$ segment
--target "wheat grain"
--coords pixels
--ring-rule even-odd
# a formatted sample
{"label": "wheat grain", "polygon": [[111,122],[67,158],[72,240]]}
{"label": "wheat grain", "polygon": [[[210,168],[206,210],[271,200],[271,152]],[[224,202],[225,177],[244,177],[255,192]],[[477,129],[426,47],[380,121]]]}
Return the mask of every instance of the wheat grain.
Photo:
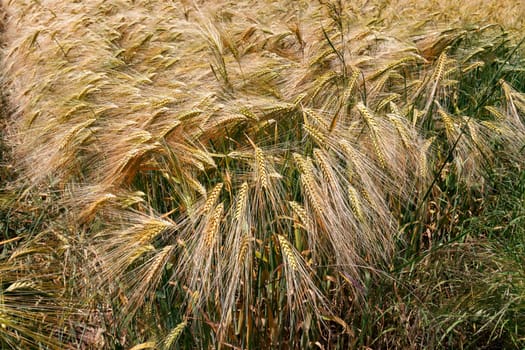
{"label": "wheat grain", "polygon": [[288,113],[296,109],[296,105],[289,103],[282,103],[280,104],[265,108],[264,111],[266,115],[270,115],[284,113]]}
{"label": "wheat grain", "polygon": [[[367,203],[373,207],[373,202],[369,192],[364,188],[360,188],[360,193],[363,198],[367,201]],[[378,208],[373,208],[376,209]]]}
{"label": "wheat grain", "polygon": [[381,76],[381,77],[374,81],[374,82],[368,93],[372,96],[377,96],[382,95],[380,94],[386,91],[385,86],[390,79],[391,81],[391,74],[390,72]]}
{"label": "wheat grain", "polygon": [[108,201],[116,198],[117,197],[113,194],[111,193],[107,193],[102,195],[94,201],[87,207],[80,212],[79,217],[81,222],[86,222],[92,219],[93,217],[96,213],[99,207]]}
{"label": "wheat grain", "polygon": [[377,132],[378,128],[378,123],[368,109],[362,102],[358,102],[356,106],[358,110],[363,117],[370,130],[373,132]]}
{"label": "wheat grain", "polygon": [[174,246],[170,245],[165,245],[145,266],[145,270],[139,280],[133,281],[135,283],[134,290],[127,307],[125,308],[127,312],[137,308],[140,305],[144,303],[145,296],[151,297],[151,293],[153,293],[163,273],[165,266],[172,254]]}
{"label": "wheat grain", "polygon": [[155,247],[153,245],[149,244],[146,245],[142,244],[134,249],[130,252],[129,252],[127,257],[125,261],[125,265],[127,266],[131,266],[134,262],[146,253],[155,251]]}
{"label": "wheat grain", "polygon": [[297,108],[299,108],[301,104],[301,103],[305,98],[308,95],[305,93],[300,93],[302,94],[298,94],[294,99],[292,103]]}
{"label": "wheat grain", "polygon": [[70,109],[66,112],[64,113],[62,117],[63,121],[69,121],[72,117],[77,115],[77,111],[78,112],[85,110],[89,110],[89,105],[85,103],[77,103]]}
{"label": "wheat grain", "polygon": [[479,136],[479,134],[476,123],[470,117],[464,116],[462,118],[463,122],[467,125],[469,132],[469,134],[472,140],[477,146],[479,148],[483,147],[482,144],[481,139]]}
{"label": "wheat grain", "polygon": [[204,112],[200,110],[191,110],[186,112],[181,113],[176,116],[177,120],[182,121],[180,122],[193,118],[197,116],[199,116]]}
{"label": "wheat grain", "polygon": [[322,61],[328,57],[334,54],[333,50],[330,48],[323,51],[322,51],[309,62],[309,66],[313,66],[317,64],[321,64]]}
{"label": "wheat grain", "polygon": [[440,81],[442,78],[444,74],[443,74],[446,64],[448,57],[447,52],[443,51],[440,55],[437,61],[436,67],[432,77],[433,82],[434,81]]}
{"label": "wheat grain", "polygon": [[352,69],[352,74],[349,79],[347,88],[345,89],[345,93],[346,99],[343,101],[346,103],[351,93],[354,89],[358,81],[359,76],[361,72],[358,68],[354,67]]}
{"label": "wheat grain", "polygon": [[177,120],[175,120],[175,121],[170,124],[169,124],[162,129],[158,132],[158,138],[162,139],[164,138],[168,138],[172,132],[173,133],[181,124],[181,121]]}

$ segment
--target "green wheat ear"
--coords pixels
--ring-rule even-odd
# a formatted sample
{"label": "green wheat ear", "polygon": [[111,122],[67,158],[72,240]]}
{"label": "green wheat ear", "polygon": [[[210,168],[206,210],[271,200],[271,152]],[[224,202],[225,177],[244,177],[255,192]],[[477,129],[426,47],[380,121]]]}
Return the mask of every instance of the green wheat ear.
{"label": "green wheat ear", "polygon": [[187,321],[183,321],[171,330],[165,338],[163,343],[162,344],[163,349],[171,349],[172,345],[176,344],[177,341],[186,327],[187,325]]}

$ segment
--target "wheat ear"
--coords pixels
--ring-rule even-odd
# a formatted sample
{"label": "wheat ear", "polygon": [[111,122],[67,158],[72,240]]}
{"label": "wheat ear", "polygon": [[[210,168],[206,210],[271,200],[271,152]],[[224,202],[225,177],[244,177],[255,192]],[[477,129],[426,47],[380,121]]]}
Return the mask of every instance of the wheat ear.
{"label": "wheat ear", "polygon": [[215,203],[223,187],[223,183],[218,183],[213,189],[207,198],[203,210],[205,213],[209,212]]}
{"label": "wheat ear", "polygon": [[371,139],[373,147],[380,164],[382,168],[386,168],[386,160],[382,148],[380,144],[379,135],[378,131],[379,127],[377,122],[372,114],[365,105],[361,102],[359,102],[356,107],[362,116],[369,128],[371,132]]}
{"label": "wheat ear", "polygon": [[319,215],[323,214],[324,210],[321,204],[322,202],[319,195],[314,186],[315,182],[313,174],[311,167],[311,163],[306,161],[300,154],[294,153],[293,156],[298,166],[301,171],[301,181],[305,188],[308,197],[314,209]]}
{"label": "wheat ear", "polygon": [[256,167],[257,173],[261,182],[261,186],[264,188],[268,188],[268,174],[266,166],[266,163],[263,151],[258,147],[255,147],[255,155]]}
{"label": "wheat ear", "polygon": [[173,328],[166,337],[163,343],[163,349],[167,350],[170,349],[173,344],[177,342],[178,339],[186,327],[187,325],[187,321],[183,321]]}
{"label": "wheat ear", "polygon": [[246,201],[248,190],[248,184],[247,182],[243,182],[241,186],[237,195],[235,211],[234,215],[234,219],[238,222],[242,219],[241,218],[244,214],[244,212],[246,208]]}
{"label": "wheat ear", "polygon": [[348,187],[348,193],[352,210],[360,222],[364,223],[365,222],[365,218],[362,207],[358,192],[353,186],[349,184]]}
{"label": "wheat ear", "polygon": [[294,255],[293,250],[290,243],[288,241],[284,236],[279,234],[280,235],[277,235],[281,249],[282,255],[284,259],[284,260],[288,262],[288,264],[293,271],[297,271],[298,267],[297,261]]}
{"label": "wheat ear", "polygon": [[289,203],[293,211],[299,218],[302,222],[307,231],[311,230],[312,226],[312,222],[306,210],[298,203],[294,201],[290,201]]}
{"label": "wheat ear", "polygon": [[220,203],[215,209],[212,216],[208,226],[205,231],[204,241],[205,247],[212,247],[216,240],[217,234],[219,230],[220,222],[221,221],[224,207],[223,203]]}

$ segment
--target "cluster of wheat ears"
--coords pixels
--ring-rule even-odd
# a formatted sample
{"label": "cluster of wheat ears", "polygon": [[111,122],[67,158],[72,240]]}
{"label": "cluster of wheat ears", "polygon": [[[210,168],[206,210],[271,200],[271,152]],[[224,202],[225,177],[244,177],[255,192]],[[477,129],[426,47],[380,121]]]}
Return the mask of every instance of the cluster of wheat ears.
{"label": "cluster of wheat ears", "polygon": [[[51,331],[52,337],[80,346],[134,345],[125,336],[132,327],[144,340],[136,349],[174,346],[181,334],[202,334],[192,340],[195,347],[211,344],[245,347],[249,344],[276,344],[303,333],[306,346],[326,338],[334,326],[346,328],[345,316],[365,298],[368,279],[388,269],[399,245],[412,239],[401,227],[408,212],[426,213],[437,181],[450,171],[466,186],[483,187],[483,170],[497,159],[519,164],[525,142],[525,96],[504,74],[522,68],[509,65],[521,51],[512,30],[522,28],[523,16],[511,16],[504,27],[489,24],[489,16],[475,12],[480,4],[497,7],[500,23],[506,20],[503,11],[524,11],[520,1],[477,1],[454,23],[449,9],[434,12],[408,1],[212,1],[96,0],[90,1],[5,1],[2,66],[4,94],[11,114],[6,132],[18,178],[9,186],[20,189],[18,201],[46,207],[48,219],[39,231],[20,241],[9,257],[9,264],[40,265],[31,285],[10,285],[10,290],[53,287],[55,292],[47,303],[62,327]],[[6,305],[0,317],[12,345],[24,331]],[[48,311],[27,306],[26,312],[41,315]],[[467,20],[478,20],[477,25],[465,25]],[[31,333],[23,341],[36,342]]]}

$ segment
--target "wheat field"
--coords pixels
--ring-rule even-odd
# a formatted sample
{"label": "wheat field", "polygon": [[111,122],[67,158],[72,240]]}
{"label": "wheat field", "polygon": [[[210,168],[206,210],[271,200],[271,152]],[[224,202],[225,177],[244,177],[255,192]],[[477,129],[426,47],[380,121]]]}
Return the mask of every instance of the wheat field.
{"label": "wheat field", "polygon": [[525,95],[524,3],[518,0],[432,1],[200,1],[124,0],[58,1],[3,0],[2,71],[3,94],[2,189],[0,204],[4,225],[0,314],[2,348],[71,349],[274,348],[407,348],[518,347],[525,344],[521,320],[525,297],[523,255],[506,251],[512,241],[518,248],[525,237],[521,224],[524,211]]}

